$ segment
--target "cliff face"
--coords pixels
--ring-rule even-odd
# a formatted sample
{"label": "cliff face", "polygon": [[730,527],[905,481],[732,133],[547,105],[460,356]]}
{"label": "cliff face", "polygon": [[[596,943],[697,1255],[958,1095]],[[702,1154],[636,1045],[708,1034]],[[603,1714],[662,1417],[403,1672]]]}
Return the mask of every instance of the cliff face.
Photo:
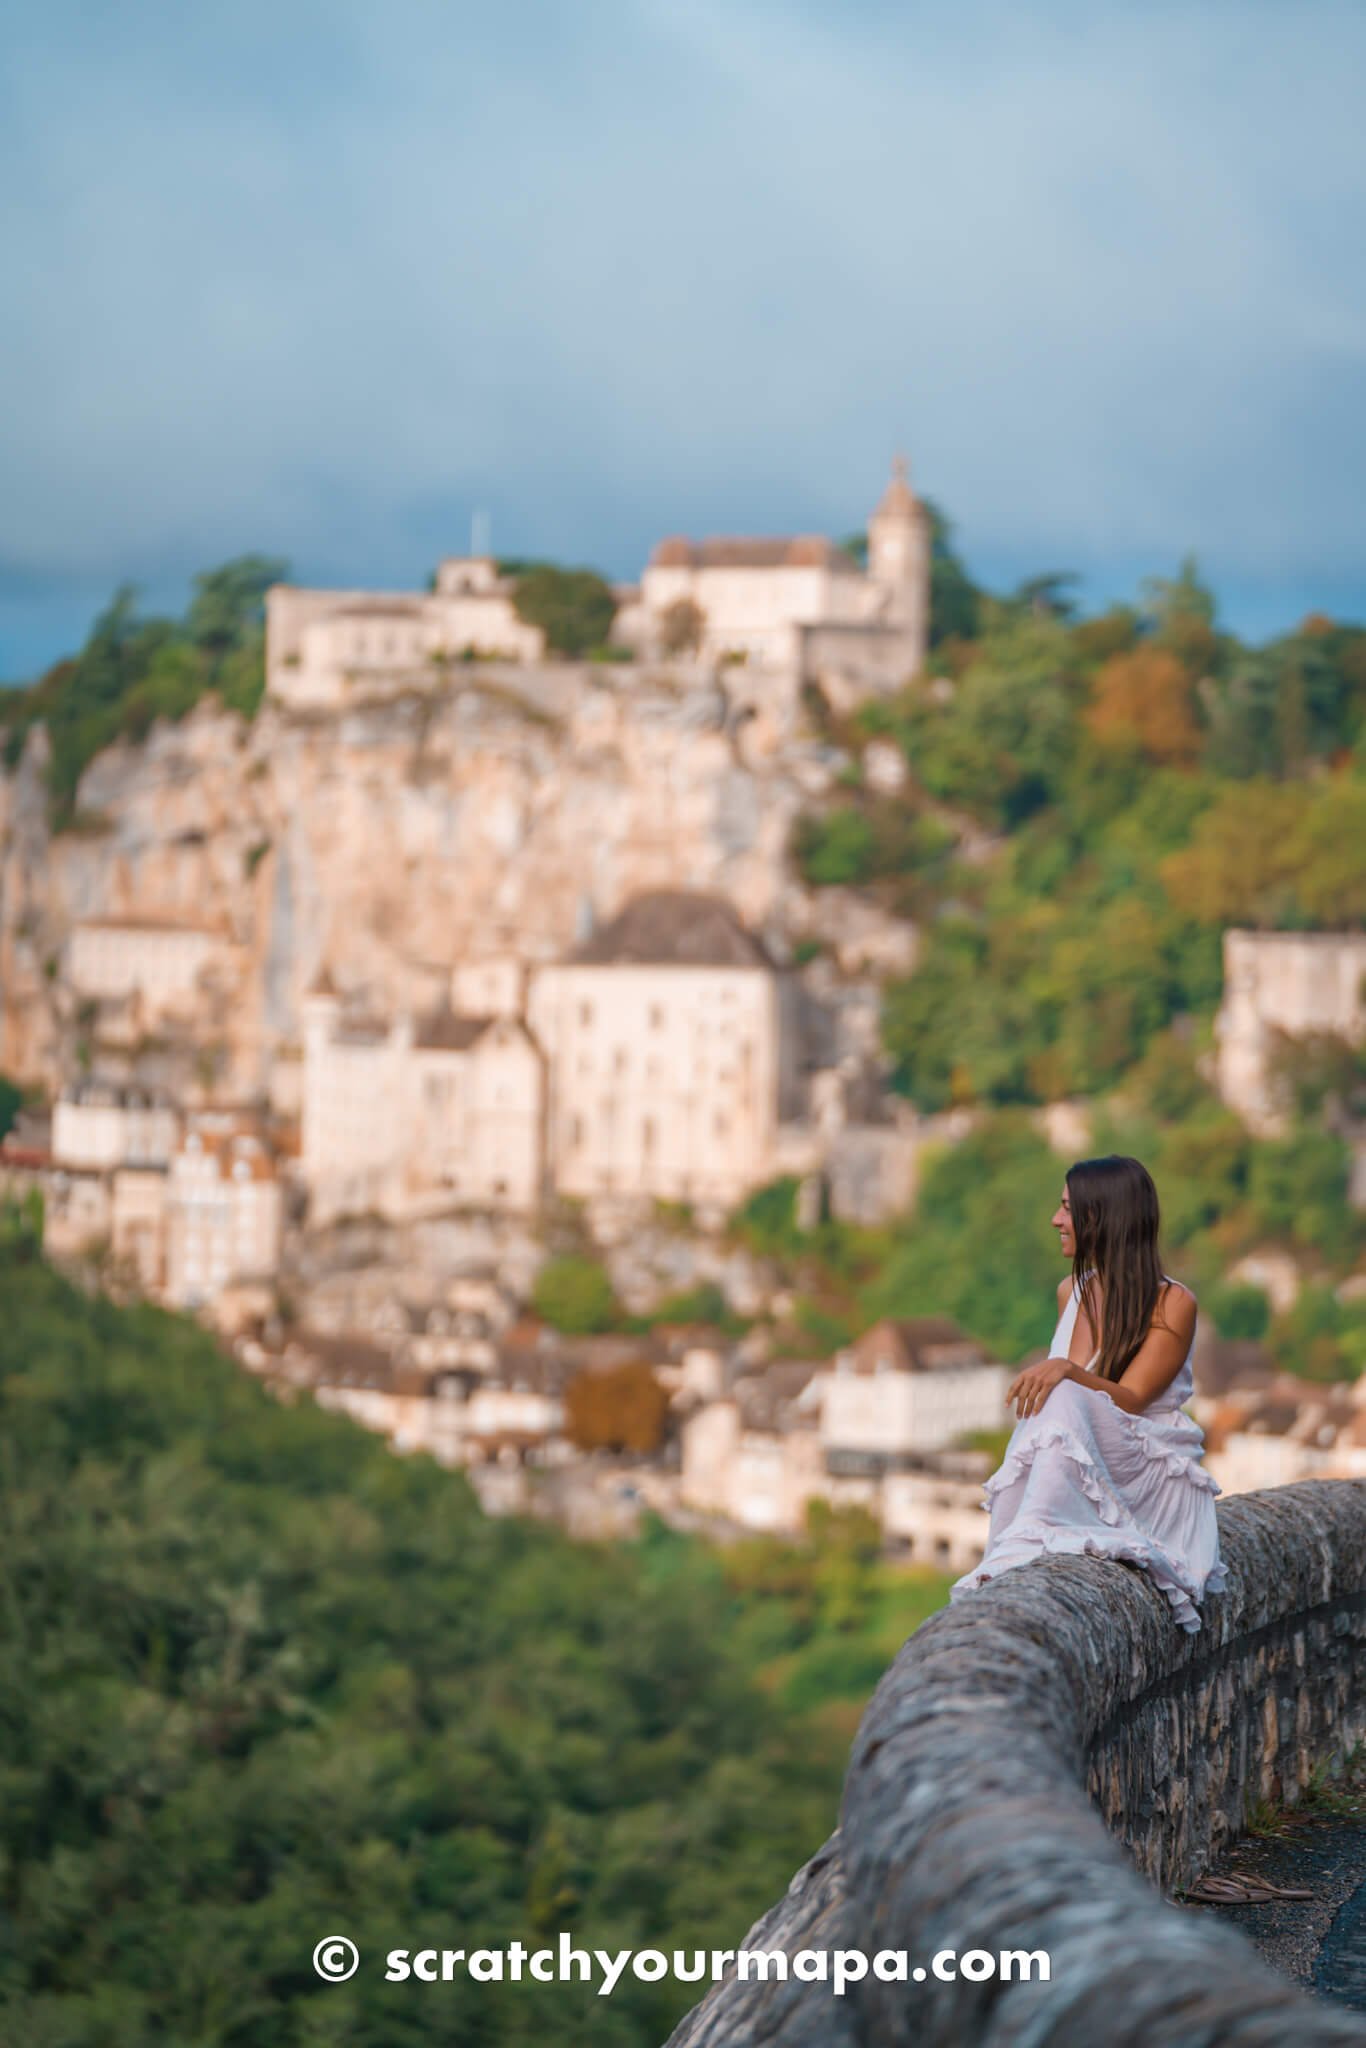
{"label": "cliff face", "polygon": [[458,677],[435,693],[309,715],[268,703],[251,725],[208,702],[178,725],[159,725],[142,745],[122,744],[94,760],[80,784],[77,828],[53,839],[45,817],[43,734],[33,733],[18,769],[0,782],[0,1069],[51,1085],[69,1071],[81,1030],[99,1029],[63,981],[63,944],[81,919],[168,917],[218,926],[233,943],[230,994],[206,1002],[186,1041],[217,1048],[219,1084],[261,1089],[278,1054],[298,1044],[301,996],[325,963],[341,989],[365,993],[377,1009],[433,1002],[445,993],[452,963],[491,951],[513,951],[528,961],[553,957],[636,890],[668,883],[723,890],[746,920],[779,943],[810,928],[818,909],[784,869],[791,818],[811,792],[830,784],[832,765],[761,717],[739,722],[720,687],[624,671]]}

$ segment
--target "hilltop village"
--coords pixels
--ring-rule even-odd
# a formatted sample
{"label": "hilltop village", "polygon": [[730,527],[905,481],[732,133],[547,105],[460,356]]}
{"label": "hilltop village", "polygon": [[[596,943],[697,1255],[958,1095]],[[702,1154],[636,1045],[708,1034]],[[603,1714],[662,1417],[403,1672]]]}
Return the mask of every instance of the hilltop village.
{"label": "hilltop village", "polygon": [[[96,1263],[112,1285],[205,1317],[285,1399],[307,1394],[469,1475],[489,1511],[546,1512],[585,1534],[630,1528],[645,1507],[692,1528],[798,1533],[812,1499],[868,1510],[890,1548],[957,1573],[982,1551],[980,1494],[1012,1369],[948,1317],[885,1318],[819,1355],[787,1356],[773,1334],[784,1304],[773,1264],[726,1229],[737,1209],[778,1182],[793,1183],[798,1218],[877,1227],[912,1210],[925,1158],[973,1130],[971,1107],[921,1115],[896,1089],[880,1026],[884,985],[916,973],[918,926],[854,887],[810,887],[788,857],[795,821],[854,779],[894,802],[908,775],[904,753],[884,737],[841,746],[810,713],[813,699],[841,714],[894,695],[924,670],[930,609],[931,523],[900,463],[867,522],[866,560],[822,536],[661,540],[636,586],[616,588],[610,662],[563,659],[517,609],[511,576],[482,556],[442,560],[424,593],[271,588],[266,599],[265,701],[250,723],[213,700],[100,752],[83,772],[74,819],[58,830],[45,799],[46,733],[36,724],[0,788],[0,1068],[29,1092],[0,1155],[9,1195],[40,1194],[47,1252]],[[1267,1052],[1276,1035],[1366,1033],[1362,933],[1227,929],[1212,1084],[1252,1132],[1279,1128]],[[1210,1466],[1229,1491],[1323,1471],[1366,1473],[1366,1383],[1305,1389],[1201,1332],[1195,1413],[1210,1429]],[[537,1273],[567,1250],[601,1260],[636,1329],[591,1335],[531,1313]],[[1089,1146],[1086,1104],[1060,1097],[1036,1117],[1062,1166]],[[989,858],[991,835],[957,819],[963,859]],[[1274,1294],[1294,1279],[1266,1262],[1249,1276]],[[1352,1196],[1366,1206],[1366,1150]]]}

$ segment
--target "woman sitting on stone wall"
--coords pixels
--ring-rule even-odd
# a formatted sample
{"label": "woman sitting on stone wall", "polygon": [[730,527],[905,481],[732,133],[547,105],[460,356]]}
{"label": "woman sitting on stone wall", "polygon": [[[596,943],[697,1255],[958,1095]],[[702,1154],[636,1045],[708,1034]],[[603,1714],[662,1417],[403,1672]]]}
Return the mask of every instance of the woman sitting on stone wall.
{"label": "woman sitting on stone wall", "polygon": [[1190,1290],[1160,1271],[1158,1194],[1151,1177],[1137,1159],[1112,1155],[1076,1163],[1067,1171],[1061,1203],[1052,1220],[1074,1274],[1058,1288],[1059,1317],[1047,1359],[1018,1373],[1006,1393],[1019,1415],[1000,1468],[984,1485],[992,1522],[983,1562],[955,1583],[949,1597],[954,1601],[998,1574],[1050,1553],[1091,1553],[1127,1561],[1145,1569],[1169,1601],[1177,1624],[1192,1633],[1202,1626],[1197,1604],[1226,1584],[1213,1499],[1221,1490],[1202,1462],[1203,1431],[1181,1408],[1194,1390],[1191,1353],[1198,1304]]}

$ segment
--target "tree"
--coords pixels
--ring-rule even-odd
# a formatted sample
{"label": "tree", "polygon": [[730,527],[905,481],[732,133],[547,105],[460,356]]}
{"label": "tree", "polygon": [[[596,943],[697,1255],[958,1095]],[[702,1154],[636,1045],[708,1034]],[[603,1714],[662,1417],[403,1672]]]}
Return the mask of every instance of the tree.
{"label": "tree", "polygon": [[951,639],[972,640],[979,631],[982,593],[972,580],[954,548],[952,523],[932,500],[922,497],[921,504],[931,524],[929,645],[934,648]]}
{"label": "tree", "polygon": [[1115,654],[1105,661],[1095,678],[1091,705],[1086,714],[1087,727],[1098,739],[1136,745],[1149,761],[1187,767],[1199,760],[1203,734],[1196,715],[1193,687],[1187,669],[1174,655],[1156,647],[1141,647],[1127,653]]}
{"label": "tree", "polygon": [[606,642],[616,610],[616,602],[609,585],[597,572],[587,569],[567,569],[551,563],[533,563],[516,577],[512,601],[520,619],[543,630],[549,648],[574,658]]}
{"label": "tree", "polygon": [[1199,820],[1189,845],[1162,858],[1158,872],[1171,902],[1188,915],[1208,925],[1246,924],[1264,929],[1360,928],[1366,921],[1366,874],[1358,850],[1366,841],[1366,784],[1341,773],[1307,786],[1254,778],[1228,787]]}
{"label": "tree", "polygon": [[977,645],[949,704],[921,703],[907,738],[907,751],[923,787],[946,802],[964,807],[990,824],[1011,829],[1050,801],[1068,774],[1077,738],[1069,637],[1060,622],[1030,615],[1004,621]]}
{"label": "tree", "polygon": [[553,1327],[568,1334],[590,1334],[606,1332],[618,1327],[622,1316],[608,1273],[599,1262],[572,1253],[548,1259],[539,1269],[533,1287],[532,1301],[537,1314]]}
{"label": "tree", "polygon": [[1220,637],[1215,626],[1216,609],[1214,595],[1200,579],[1195,556],[1187,554],[1175,579],[1149,578],[1144,581],[1142,603],[1155,643],[1182,662],[1193,680],[1216,667],[1220,657]]}
{"label": "tree", "polygon": [[21,1086],[0,1072],[0,1138],[4,1137],[12,1127],[17,1113],[23,1102],[24,1092]]}
{"label": "tree", "polygon": [[1140,636],[1141,622],[1137,613],[1129,605],[1112,605],[1104,614],[1075,623],[1072,632],[1073,647],[1083,660],[1101,662],[1114,655],[1132,650]]}
{"label": "tree", "polygon": [[1067,621],[1075,618],[1077,603],[1069,588],[1078,582],[1075,572],[1050,572],[1031,577],[1022,582],[1006,602],[1009,609]]}
{"label": "tree", "polygon": [[180,719],[210,692],[247,718],[253,717],[264,691],[263,595],[267,586],[288,572],[279,558],[245,554],[195,578],[195,592],[183,621],[141,616],[135,586],[124,582],[95,620],[78,657],[58,663],[30,689],[14,692],[3,710],[9,732],[5,756],[12,767],[31,724],[44,722],[52,747],[48,781],[54,822],[59,829],[72,819],[80,777],[95,755],[121,737],[140,739],[158,718]]}
{"label": "tree", "polygon": [[[3,1784],[4,2041],[128,2048],[160,2037],[211,2048],[335,2041],[380,2048],[432,2038],[409,1998],[362,1968],[330,2020],[306,1959],[314,1939],[342,1916],[363,1955],[441,1943],[454,1917],[470,1950],[505,1943],[508,1929],[571,1925],[579,1945],[638,1948],[660,1938],[707,1950],[751,1924],[825,1829],[837,1802],[847,1740],[761,1682],[776,1640],[806,1642],[799,1592],[756,1598],[727,1584],[723,1559],[690,1537],[648,1530],[640,1543],[586,1545],[529,1518],[484,1516],[464,1475],[406,1456],[311,1401],[282,1404],[190,1322],[147,1309],[119,1310],[16,1258],[6,1265],[0,1336],[0,1478],[4,1497]],[[664,2039],[696,1996],[695,1985],[639,1982],[628,1974],[608,2002],[593,1984],[523,1985],[512,2000],[459,1980],[446,1986],[442,2037],[496,2047],[574,2039],[615,2047]],[[873,1621],[849,1647],[886,1664]]]}
{"label": "tree", "polygon": [[584,1450],[630,1451],[642,1456],[652,1455],[663,1441],[669,1403],[668,1395],[645,1360],[633,1360],[608,1369],[580,1371],[570,1382],[565,1395],[566,1434],[577,1447]]}
{"label": "tree", "polygon": [[264,619],[265,591],[288,576],[288,564],[284,558],[250,553],[235,558],[194,578],[194,593],[185,619],[186,633],[192,643],[203,649],[217,662],[260,630]]}

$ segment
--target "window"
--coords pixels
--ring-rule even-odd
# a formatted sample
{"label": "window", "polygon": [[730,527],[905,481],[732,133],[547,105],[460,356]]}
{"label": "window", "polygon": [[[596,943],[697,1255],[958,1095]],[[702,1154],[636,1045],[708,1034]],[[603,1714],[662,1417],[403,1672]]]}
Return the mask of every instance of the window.
{"label": "window", "polygon": [[590,1027],[593,1019],[593,1011],[591,1001],[580,1001],[578,1014],[580,1026]]}
{"label": "window", "polygon": [[655,1137],[655,1125],[653,1119],[647,1117],[642,1123],[642,1152],[648,1158],[653,1152]]}
{"label": "window", "polygon": [[649,1010],[649,1025],[651,1030],[659,1030],[663,1028],[664,1022],[664,1012],[662,1006],[653,1003]]}

